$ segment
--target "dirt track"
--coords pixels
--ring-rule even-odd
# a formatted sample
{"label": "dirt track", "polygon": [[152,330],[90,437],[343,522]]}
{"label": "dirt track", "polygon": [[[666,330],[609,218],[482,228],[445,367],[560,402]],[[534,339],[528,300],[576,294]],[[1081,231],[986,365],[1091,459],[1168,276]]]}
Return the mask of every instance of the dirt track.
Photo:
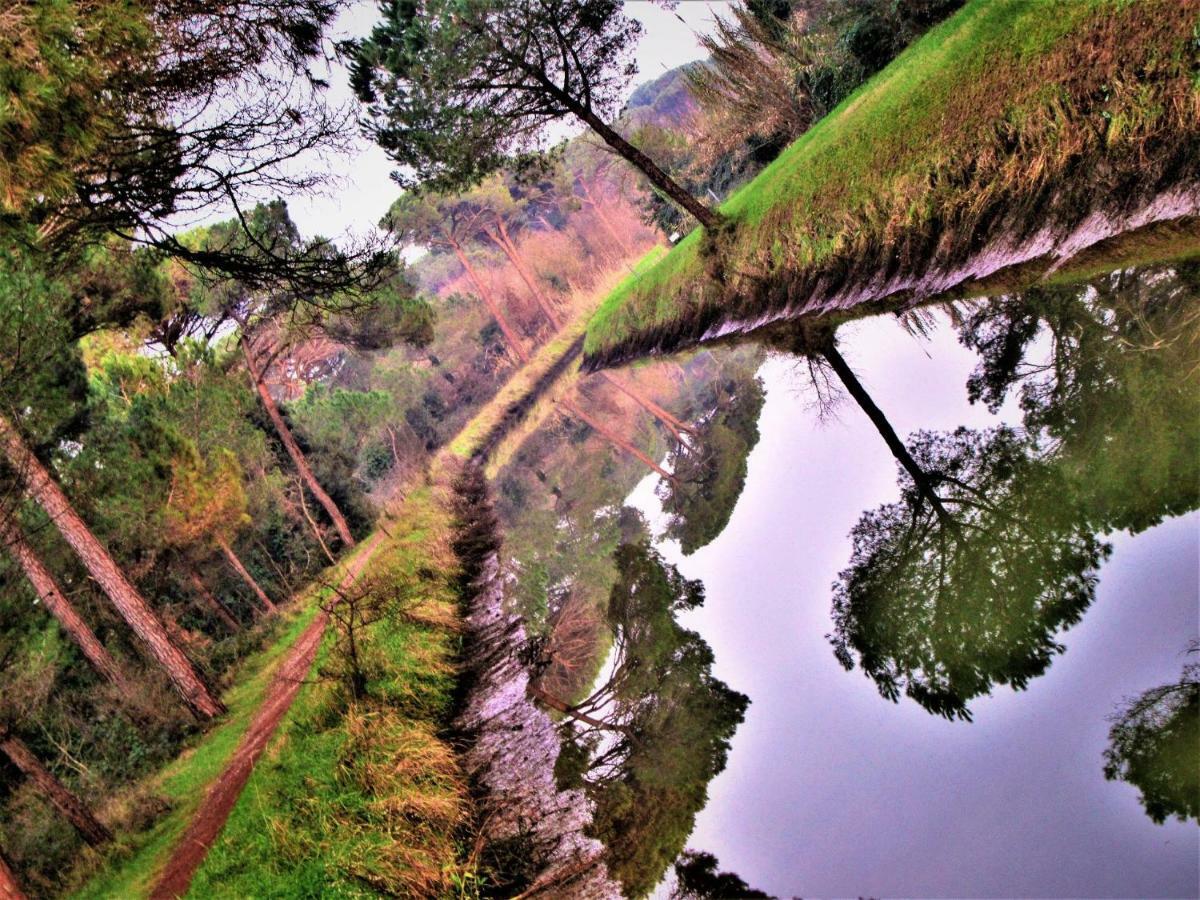
{"label": "dirt track", "polygon": [[[255,765],[295,698],[311,667],[328,621],[328,615],[322,610],[296,641],[274,675],[263,702],[224,770],[210,788],[179,843],[172,853],[150,894],[154,900],[173,900],[186,894],[192,879],[231,813]],[[375,533],[361,550],[344,577],[342,586],[354,582],[373,554],[382,535]]]}

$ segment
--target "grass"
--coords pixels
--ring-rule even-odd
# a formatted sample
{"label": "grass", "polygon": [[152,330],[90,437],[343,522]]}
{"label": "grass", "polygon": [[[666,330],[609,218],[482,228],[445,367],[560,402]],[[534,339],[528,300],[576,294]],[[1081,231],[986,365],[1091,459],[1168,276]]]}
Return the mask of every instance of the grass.
{"label": "grass", "polygon": [[355,701],[329,671],[334,652],[331,628],[313,671],[326,674],[301,689],[278,734],[255,769],[226,826],[193,881],[189,897],[344,896],[436,896],[469,892],[472,874],[458,862],[468,853],[459,845],[470,815],[467,790],[451,747],[439,737],[450,712],[458,637],[453,578],[455,564],[448,547],[446,514],[427,487],[408,496],[401,521],[392,527],[395,541],[372,560],[365,575],[379,588],[402,598],[403,611],[370,627],[367,648],[370,676],[366,697]]}
{"label": "grass", "polygon": [[[469,459],[503,419],[508,410],[528,396],[573,346],[586,329],[589,315],[609,292],[625,284],[632,283],[667,254],[664,248],[657,246],[652,248],[632,265],[623,278],[615,271],[570,304],[577,313],[514,374],[491,400],[484,405],[448,446],[446,453],[461,460]],[[489,457],[488,471],[490,476],[503,462],[495,462],[498,456],[506,458],[515,442],[507,436]],[[549,401],[541,398],[525,418],[537,423],[548,407]],[[528,433],[524,420],[518,427],[523,435]],[[435,473],[441,465],[435,465]]]}
{"label": "grass", "polygon": [[[221,774],[263,700],[278,664],[319,611],[320,591],[310,588],[280,613],[277,635],[266,647],[248,656],[241,665],[234,685],[221,697],[229,710],[216,727],[197,736],[196,741],[165,768],[143,780],[128,792],[132,796],[151,794],[166,798],[171,804],[171,811],[143,832],[120,834],[106,856],[103,867],[71,895],[80,899],[145,896],[195,813],[210,784]],[[351,553],[333,571],[341,571],[355,556]]]}
{"label": "grass", "polygon": [[589,322],[584,352],[591,364],[629,358],[656,347],[676,349],[699,338],[713,324],[798,305],[867,279],[958,262],[980,248],[983,239],[1080,218],[1097,199],[1130,204],[1163,186],[1195,179],[1200,96],[1194,74],[1200,19],[1176,0],[975,1],[935,28],[802,136],[720,208],[730,223],[719,235],[693,231],[654,267],[614,289]]}

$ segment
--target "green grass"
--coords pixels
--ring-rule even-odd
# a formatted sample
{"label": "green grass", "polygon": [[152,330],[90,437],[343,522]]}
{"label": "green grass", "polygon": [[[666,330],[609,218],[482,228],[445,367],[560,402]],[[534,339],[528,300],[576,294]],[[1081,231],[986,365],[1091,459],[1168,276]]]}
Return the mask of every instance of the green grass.
{"label": "green grass", "polygon": [[246,658],[239,670],[236,683],[221,697],[229,710],[216,727],[198,736],[195,743],[163,769],[138,785],[137,789],[166,797],[172,804],[172,810],[145,832],[120,835],[107,855],[104,867],[90,878],[73,896],[80,898],[124,898],[145,896],[186,828],[213,780],[222,772],[266,694],[276,666],[319,611],[318,593],[311,590],[301,595],[290,607],[282,611],[278,634],[268,646]]}
{"label": "green grass", "polygon": [[[999,213],[1027,213],[1032,225],[1044,216],[1077,213],[1098,194],[1098,186],[1086,180],[1102,170],[1114,197],[1123,197],[1119,185],[1151,185],[1196,138],[1198,94],[1194,80],[1197,16],[1173,0],[1069,0],[1065,1],[976,0],[932,30],[801,137],[720,208],[731,224],[720,236],[693,231],[649,271],[618,286],[604,301],[588,325],[585,353],[592,359],[616,352],[628,359],[651,336],[694,340],[705,327],[723,319],[749,317],[807,297],[820,275],[869,277],[888,263],[915,271],[935,259],[966,255],[973,239],[997,225]],[[718,262],[725,278],[711,277]]]}
{"label": "green grass", "polygon": [[446,516],[426,487],[408,496],[401,521],[392,527],[396,541],[372,560],[363,576],[413,605],[406,614],[393,616],[370,627],[367,645],[371,675],[366,698],[353,701],[329,668],[336,660],[331,627],[313,670],[321,676],[303,687],[192,884],[190,897],[348,897],[388,895],[433,896],[456,893],[456,884],[470,877],[457,862],[463,854],[458,838],[468,821],[469,801],[452,749],[438,737],[449,715],[454,678],[453,660],[457,642],[453,562],[446,554]]}

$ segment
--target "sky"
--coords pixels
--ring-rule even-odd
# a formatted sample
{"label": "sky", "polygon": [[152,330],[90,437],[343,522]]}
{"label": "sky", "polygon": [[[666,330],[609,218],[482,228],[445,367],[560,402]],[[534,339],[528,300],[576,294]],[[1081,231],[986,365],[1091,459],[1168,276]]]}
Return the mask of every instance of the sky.
{"label": "sky", "polygon": [[[389,175],[395,169],[383,151],[366,137],[356,140],[356,151],[350,156],[319,162],[320,167],[328,169],[331,179],[322,192],[312,196],[289,198],[289,210],[301,233],[307,236],[321,235],[335,238],[364,233],[380,220],[400,191]],[[642,23],[645,30],[635,52],[639,73],[629,86],[629,91],[675,67],[704,57],[696,36],[711,30],[715,16],[728,8],[730,3],[684,0],[672,12],[645,0],[626,4],[629,14]],[[334,29],[339,38],[366,35],[376,20],[376,4],[365,1],[350,8],[338,20]],[[340,67],[330,74],[330,100],[336,104],[351,102],[345,70]]]}
{"label": "sky", "polygon": [[[1114,554],[1102,568],[1096,600],[1078,625],[1061,636],[1068,650],[1023,693],[999,686],[993,696],[972,703],[974,723],[950,722],[927,713],[911,701],[887,702],[861,672],[845,672],[829,646],[831,585],[851,555],[848,533],[862,511],[895,499],[895,463],[865,416],[854,405],[843,405],[835,422],[817,423],[790,361],[776,359],[762,370],[767,389],[759,443],[748,458],[748,481],[727,528],[712,544],[685,558],[674,543],[663,546],[666,559],[706,585],[706,605],[680,619],[707,639],[715,652],[715,674],[752,699],[746,718],[734,738],[728,766],[710,785],[710,803],[699,816],[689,846],[715,853],[723,868],[780,897],[1195,897],[1200,889],[1200,833],[1194,823],[1155,825],[1143,814],[1133,786],[1104,780],[1101,770],[1111,711],[1123,698],[1178,679],[1188,642],[1197,636],[1200,513],[1173,519],[1135,537],[1113,535]],[[995,424],[985,409],[966,403],[964,383],[976,360],[943,328],[927,344],[906,336],[888,316],[842,329],[843,351],[898,432]],[[649,477],[634,492],[633,503],[652,514],[658,506]]]}

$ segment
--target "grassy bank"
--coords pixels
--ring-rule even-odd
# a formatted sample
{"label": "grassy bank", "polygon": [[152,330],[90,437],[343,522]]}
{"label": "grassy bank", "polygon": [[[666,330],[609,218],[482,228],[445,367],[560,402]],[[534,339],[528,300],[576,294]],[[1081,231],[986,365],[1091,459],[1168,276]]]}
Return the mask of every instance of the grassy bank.
{"label": "grassy bank", "polygon": [[[921,39],[810,130],[720,208],[730,225],[718,235],[691,232],[660,263],[614,289],[590,321],[584,351],[590,365],[625,360],[655,349],[680,349],[722,322],[755,318],[780,309],[801,310],[840,295],[843,303],[872,298],[865,288],[873,279],[954,267],[1000,236],[1024,237],[1046,224],[1071,228],[1098,206],[1115,214],[1132,208],[1166,188],[1200,179],[1200,161],[1194,151],[1200,131],[1200,91],[1196,79],[1198,14],[1175,0],[1044,0],[976,0]],[[1046,265],[1024,272],[1029,279],[1045,273]]]}
{"label": "grassy bank", "polygon": [[388,615],[364,631],[366,693],[354,700],[337,672],[345,668],[331,627],[314,668],[314,680],[302,689],[269,749],[260,761],[219,838],[194,879],[189,897],[438,895],[471,893],[472,874],[458,862],[470,852],[459,843],[469,831],[469,798],[452,749],[441,737],[450,712],[458,638],[453,558],[449,550],[447,515],[427,487],[410,493],[392,533],[394,540],[371,561],[361,581],[395,602]]}
{"label": "grassy bank", "polygon": [[[90,875],[73,896],[84,898],[144,897],[199,806],[209,785],[222,773],[266,694],[278,664],[319,611],[320,589],[313,588],[303,593],[279,613],[276,636],[263,649],[247,657],[236,676],[236,683],[222,696],[229,712],[215,728],[198,736],[195,743],[161,771],[147,778],[128,793],[130,797],[150,795],[165,798],[171,805],[170,812],[145,831],[120,834],[105,857],[102,869]],[[332,579],[355,557],[351,555],[333,570]]]}

